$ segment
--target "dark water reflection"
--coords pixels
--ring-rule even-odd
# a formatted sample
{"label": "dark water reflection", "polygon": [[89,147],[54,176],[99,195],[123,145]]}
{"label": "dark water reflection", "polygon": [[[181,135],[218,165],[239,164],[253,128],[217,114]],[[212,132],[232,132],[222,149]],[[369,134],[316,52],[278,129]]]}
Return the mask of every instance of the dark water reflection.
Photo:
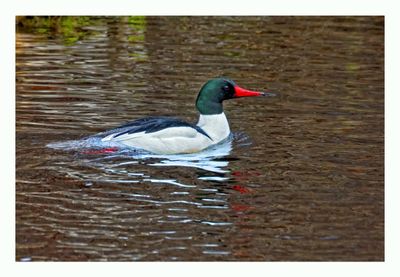
{"label": "dark water reflection", "polygon": [[[384,218],[384,78],[383,17],[149,17],[137,21],[126,18],[97,18],[94,24],[82,28],[86,33],[73,43],[53,31],[41,34],[35,29],[19,28],[16,37],[16,139],[16,260],[262,260],[384,260]],[[264,99],[242,99],[226,103],[225,109],[235,136],[212,153],[181,157],[137,156],[128,151],[86,151],[73,148],[54,149],[45,145],[79,139],[117,126],[121,123],[147,115],[172,115],[194,122],[198,119],[194,101],[198,90],[205,81],[217,75],[228,76],[244,87],[279,91],[279,97]]]}

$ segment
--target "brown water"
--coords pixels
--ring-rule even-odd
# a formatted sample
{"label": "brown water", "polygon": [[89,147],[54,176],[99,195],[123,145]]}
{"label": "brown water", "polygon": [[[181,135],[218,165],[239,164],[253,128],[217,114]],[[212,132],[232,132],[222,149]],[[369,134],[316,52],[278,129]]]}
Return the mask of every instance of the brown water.
{"label": "brown water", "polygon": [[[95,23],[78,28],[78,34],[66,35],[56,31],[18,27],[16,40],[16,260],[91,261],[177,260],[276,261],[333,261],[384,260],[384,34],[382,17],[151,17],[137,20],[110,17],[93,19]],[[194,101],[201,85],[210,78],[221,75],[230,77],[243,87],[256,90],[270,89],[279,93],[276,97],[233,100],[225,103],[225,109],[234,135],[233,140],[205,153],[173,156],[142,155],[121,151],[86,151],[78,149],[80,139],[147,115],[172,115],[194,122],[198,119]],[[59,144],[58,149],[47,147],[48,143]]]}

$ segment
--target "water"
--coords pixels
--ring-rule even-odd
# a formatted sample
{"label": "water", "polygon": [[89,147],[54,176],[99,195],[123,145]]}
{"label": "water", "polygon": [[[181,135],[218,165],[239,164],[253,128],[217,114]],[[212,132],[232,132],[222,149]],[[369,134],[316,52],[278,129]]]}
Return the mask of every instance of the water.
{"label": "water", "polygon": [[[122,18],[90,18],[90,24],[83,23],[71,29],[49,29],[19,24],[16,37],[16,261],[88,261],[279,261],[360,261],[384,259],[384,38],[382,17],[171,17]],[[82,139],[140,117],[152,115],[175,116],[196,123],[197,115],[194,104],[198,90],[205,81],[216,76],[228,76],[245,88],[257,90],[269,89],[277,93],[277,97],[230,100],[224,106],[234,136],[218,146],[198,154],[166,156],[102,146]]]}

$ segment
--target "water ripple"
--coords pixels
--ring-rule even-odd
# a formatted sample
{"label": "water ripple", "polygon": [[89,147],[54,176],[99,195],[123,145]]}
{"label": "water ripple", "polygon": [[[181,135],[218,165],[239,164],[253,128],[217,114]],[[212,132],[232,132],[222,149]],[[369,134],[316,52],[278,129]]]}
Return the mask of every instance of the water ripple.
{"label": "water ripple", "polygon": [[[368,261],[384,260],[384,17],[224,17],[88,17],[90,24],[65,31],[63,23],[56,27],[23,25],[19,16],[16,37],[16,261],[138,261],[288,260]],[[198,116],[194,105],[196,94],[205,81],[216,76],[229,76],[243,87],[259,90],[269,89],[278,92],[276,97],[239,99],[224,102],[233,135],[229,140],[199,153],[183,155],[157,155],[102,142],[94,135],[131,120],[151,115],[175,116],[194,123]],[[70,22],[78,18],[56,18]]]}

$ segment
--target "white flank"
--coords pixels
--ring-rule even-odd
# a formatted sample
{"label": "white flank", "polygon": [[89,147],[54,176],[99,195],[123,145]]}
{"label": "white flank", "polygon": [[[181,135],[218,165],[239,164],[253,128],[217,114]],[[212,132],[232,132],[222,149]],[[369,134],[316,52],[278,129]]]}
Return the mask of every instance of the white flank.
{"label": "white flank", "polygon": [[191,153],[200,151],[214,144],[218,143],[230,135],[230,131],[228,122],[224,113],[216,115],[200,115],[200,117],[197,125],[207,133],[209,137],[206,136],[195,129],[190,127],[173,127],[150,133],[143,132],[130,134],[124,134],[120,136],[114,137],[117,134],[111,134],[101,140],[104,141],[114,141],[119,142],[131,147],[140,148],[154,153],[161,154]]}

